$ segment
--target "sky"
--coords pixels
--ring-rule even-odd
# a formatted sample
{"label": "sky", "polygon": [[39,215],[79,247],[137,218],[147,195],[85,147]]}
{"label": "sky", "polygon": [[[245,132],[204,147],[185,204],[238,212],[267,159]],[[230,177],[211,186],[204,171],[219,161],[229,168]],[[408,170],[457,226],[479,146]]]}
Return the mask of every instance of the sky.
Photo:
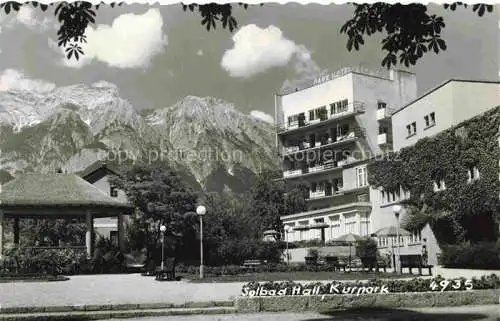
{"label": "sky", "polygon": [[[339,32],[341,27],[354,13],[351,5],[281,4],[266,3],[246,10],[238,8],[233,11],[239,26],[234,32],[224,29],[206,32],[197,13],[183,12],[181,4],[165,5],[124,5],[118,8],[102,7],[97,13],[96,23],[86,30],[88,42],[83,47],[86,55],[78,61],[66,59],[56,43],[58,24],[53,15],[53,7],[45,13],[24,5],[18,13],[0,14],[0,91],[18,88],[44,91],[60,86],[83,83],[90,84],[103,80],[117,85],[123,98],[127,99],[139,110],[162,108],[172,105],[188,95],[217,97],[232,103],[240,110],[271,122],[274,106],[273,94],[288,82],[310,76],[326,70],[332,71],[345,67],[361,65],[370,68],[379,68],[384,55],[380,48],[380,36],[369,37],[360,51],[349,52],[346,48],[347,37]],[[455,12],[447,11],[436,5],[430,5],[428,10],[444,17],[446,24],[443,34],[449,48],[438,55],[428,54],[409,70],[416,73],[419,93],[424,92],[450,78],[498,80],[500,65],[500,6],[496,6],[494,13],[479,18],[469,9],[459,9]]]}

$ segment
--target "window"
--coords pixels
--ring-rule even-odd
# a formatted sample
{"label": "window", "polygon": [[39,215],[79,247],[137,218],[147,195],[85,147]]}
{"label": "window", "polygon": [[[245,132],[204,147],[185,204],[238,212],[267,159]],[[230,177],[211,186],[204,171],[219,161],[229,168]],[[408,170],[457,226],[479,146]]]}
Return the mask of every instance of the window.
{"label": "window", "polygon": [[113,197],[118,197],[118,191],[116,187],[114,186],[110,186],[110,196]]}
{"label": "window", "polygon": [[388,132],[388,128],[385,126],[379,126],[379,135],[383,134],[387,134]]}
{"label": "window", "polygon": [[317,120],[325,120],[327,116],[327,111],[326,106],[322,106],[322,107],[314,109],[309,111],[309,119],[310,121]]}
{"label": "window", "polygon": [[446,190],[446,186],[444,181],[443,179],[439,179],[434,181],[434,189],[433,187],[434,192],[438,192],[441,191]]}
{"label": "window", "polygon": [[387,104],[384,102],[378,102],[378,109],[385,109]]}
{"label": "window", "polygon": [[357,187],[362,187],[367,185],[367,174],[366,167],[360,167],[356,168],[356,175]]}
{"label": "window", "polygon": [[355,230],[356,222],[356,216],[353,214],[349,215],[346,215],[345,218],[345,233],[353,233],[357,234]]}
{"label": "window", "polygon": [[370,223],[370,218],[368,214],[366,213],[364,213],[360,215],[360,235],[363,236],[367,236],[369,235]]}
{"label": "window", "polygon": [[406,126],[407,130],[408,137],[412,136],[416,134],[416,122],[414,122]]}
{"label": "window", "polygon": [[424,117],[425,124],[426,128],[435,125],[435,113],[433,112],[425,116]]}
{"label": "window", "polygon": [[348,135],[349,129],[349,124],[341,124],[341,125],[337,127],[337,135],[340,136],[344,136]]}
{"label": "window", "polygon": [[339,216],[335,216],[331,218],[331,234],[332,238],[335,238],[340,236],[341,235],[340,222],[340,218]]}
{"label": "window", "polygon": [[330,104],[330,111],[331,115],[337,114],[339,113],[346,112],[348,107],[348,100],[346,99],[339,101]]}
{"label": "window", "polygon": [[298,124],[299,118],[299,114],[295,114],[297,115],[292,115],[288,117],[288,126],[292,126],[293,125]]}
{"label": "window", "polygon": [[474,181],[479,179],[480,178],[480,174],[478,168],[475,166],[468,168],[468,177],[467,182],[470,183]]}

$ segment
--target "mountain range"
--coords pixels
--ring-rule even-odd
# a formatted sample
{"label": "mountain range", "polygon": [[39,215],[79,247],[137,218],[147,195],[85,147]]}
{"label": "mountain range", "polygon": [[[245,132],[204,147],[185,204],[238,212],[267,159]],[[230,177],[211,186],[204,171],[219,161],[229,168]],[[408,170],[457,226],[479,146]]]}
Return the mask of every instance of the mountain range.
{"label": "mountain range", "polygon": [[241,192],[245,190],[251,177],[262,170],[273,170],[278,168],[278,160],[274,144],[274,134],[272,125],[255,117],[238,111],[234,105],[218,98],[188,96],[171,106],[140,113],[130,102],[120,96],[119,88],[110,83],[103,81],[88,85],[81,84],[54,88],[43,92],[15,90],[0,92],[0,182],[8,180],[22,172],[54,172],[60,169],[66,172],[78,172],[99,159],[120,165],[141,162],[167,161],[195,190],[220,191],[228,189],[234,192]]}

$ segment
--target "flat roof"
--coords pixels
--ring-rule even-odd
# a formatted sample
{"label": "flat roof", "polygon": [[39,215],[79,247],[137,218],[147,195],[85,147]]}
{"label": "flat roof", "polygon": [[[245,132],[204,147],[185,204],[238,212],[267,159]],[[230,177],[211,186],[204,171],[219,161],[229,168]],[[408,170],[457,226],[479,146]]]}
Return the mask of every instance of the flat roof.
{"label": "flat roof", "polygon": [[399,109],[392,114],[392,116],[396,114],[402,110],[406,108],[425,97],[436,91],[451,82],[462,82],[483,83],[489,83],[500,84],[500,81],[486,80],[477,80],[465,79],[451,78],[441,83],[427,91],[423,94],[410,102],[404,105]]}
{"label": "flat roof", "polygon": [[[345,67],[332,72],[327,72],[320,74],[313,78],[301,81],[297,80],[298,83],[295,89],[280,90],[275,93],[278,96],[284,96],[308,89],[322,84],[342,77],[351,74],[355,74],[363,76],[370,77],[392,81],[390,78],[390,71],[399,72],[403,72],[408,74],[417,75],[414,73],[406,70],[400,69],[393,69],[379,68],[378,70],[357,66],[355,67]],[[319,80],[324,77],[329,78],[324,81]]]}

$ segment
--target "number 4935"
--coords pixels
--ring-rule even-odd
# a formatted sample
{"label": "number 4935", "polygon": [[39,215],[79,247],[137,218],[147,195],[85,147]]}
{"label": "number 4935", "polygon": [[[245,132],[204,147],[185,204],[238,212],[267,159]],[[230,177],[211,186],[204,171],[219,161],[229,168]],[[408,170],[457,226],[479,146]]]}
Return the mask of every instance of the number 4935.
{"label": "number 4935", "polygon": [[438,284],[436,281],[432,281],[430,285],[430,289],[433,291],[440,291],[442,292],[448,289],[459,290],[464,288],[466,290],[471,290],[473,289],[473,285],[472,280],[467,280],[463,281],[463,280],[458,279],[456,280],[446,280],[440,281]]}

